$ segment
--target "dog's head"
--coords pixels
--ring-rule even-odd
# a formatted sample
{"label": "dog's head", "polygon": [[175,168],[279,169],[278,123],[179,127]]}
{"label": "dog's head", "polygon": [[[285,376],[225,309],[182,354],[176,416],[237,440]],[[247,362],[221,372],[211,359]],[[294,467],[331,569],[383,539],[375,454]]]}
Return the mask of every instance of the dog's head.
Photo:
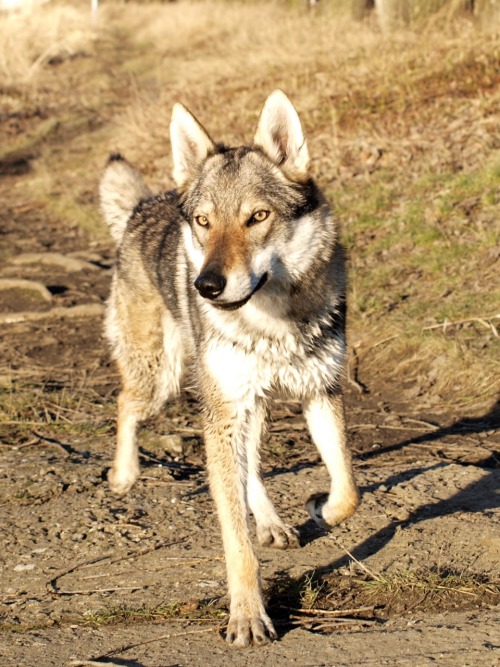
{"label": "dog's head", "polygon": [[323,223],[318,224],[318,210],[324,208],[324,202],[308,172],[309,156],[299,117],[290,101],[283,92],[276,90],[266,99],[252,147],[229,148],[214,143],[205,129],[185,107],[179,104],[174,105],[171,124],[171,137],[174,167],[173,175],[179,192],[182,211],[188,223],[184,230],[186,250],[198,274],[194,284],[201,295],[219,309],[233,310],[242,306],[259,290],[266,285],[266,291],[289,289],[309,267],[324,242],[325,231]]}

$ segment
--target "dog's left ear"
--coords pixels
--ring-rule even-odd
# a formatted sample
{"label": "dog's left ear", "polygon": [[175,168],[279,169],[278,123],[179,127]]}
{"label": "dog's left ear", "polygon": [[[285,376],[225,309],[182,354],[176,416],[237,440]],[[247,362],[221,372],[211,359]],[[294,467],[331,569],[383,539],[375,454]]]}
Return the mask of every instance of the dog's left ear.
{"label": "dog's left ear", "polygon": [[173,177],[178,188],[182,189],[195,178],[204,160],[211,154],[216,153],[216,147],[207,132],[197,120],[182,104],[176,103],[173,108],[170,129],[170,133],[174,165]]}
{"label": "dog's left ear", "polygon": [[296,111],[289,99],[281,90],[277,89],[267,98],[260,117],[254,143],[262,148],[269,158],[287,174],[291,179],[300,181],[308,178],[309,155],[300,120]]}

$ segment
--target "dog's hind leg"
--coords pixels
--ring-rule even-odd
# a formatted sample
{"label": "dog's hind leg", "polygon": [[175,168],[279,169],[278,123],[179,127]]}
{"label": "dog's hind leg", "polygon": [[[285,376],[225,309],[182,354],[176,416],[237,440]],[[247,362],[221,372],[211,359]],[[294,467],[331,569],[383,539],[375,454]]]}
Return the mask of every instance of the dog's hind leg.
{"label": "dog's hind leg", "polygon": [[278,515],[266,491],[261,478],[260,469],[260,447],[263,437],[268,412],[266,404],[262,401],[258,401],[248,418],[247,455],[248,474],[247,491],[248,504],[255,518],[258,541],[261,545],[281,549],[299,546],[298,533],[295,529],[285,524]]}
{"label": "dog's hind leg", "polygon": [[326,529],[350,517],[355,511],[359,503],[359,493],[354,479],[351,453],[347,443],[343,397],[340,392],[331,396],[323,395],[312,398],[304,402],[304,412],[312,438],[319,451],[331,477],[331,488],[329,493],[317,494],[312,496],[306,503],[306,507],[311,517],[321,526]]}
{"label": "dog's hind leg", "polygon": [[167,400],[178,392],[182,371],[182,349],[180,331],[160,297],[149,295],[147,300],[131,299],[129,295],[118,295],[115,290],[109,306],[106,330],[111,342],[122,380],[122,391],[118,399],[117,444],[113,464],[108,476],[112,492],[122,495],[128,492],[135,482],[139,474],[139,460],[137,442],[137,430],[142,421],[157,414]]}

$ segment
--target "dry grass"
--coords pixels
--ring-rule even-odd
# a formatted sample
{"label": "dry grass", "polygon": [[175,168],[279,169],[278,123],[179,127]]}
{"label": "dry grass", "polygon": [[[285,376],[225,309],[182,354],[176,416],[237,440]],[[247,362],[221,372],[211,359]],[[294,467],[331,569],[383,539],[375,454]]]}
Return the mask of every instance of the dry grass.
{"label": "dry grass", "polygon": [[377,580],[359,580],[354,584],[360,586],[360,592],[364,589],[367,595],[367,599],[373,601],[377,606],[385,608],[386,612],[390,615],[395,612],[419,610],[439,610],[456,607],[465,608],[469,606],[493,605],[497,603],[500,598],[500,588],[497,582],[487,582],[478,577],[455,573],[427,572],[401,572],[388,577],[382,577]]}
{"label": "dry grass", "polygon": [[299,624],[320,624],[309,629],[322,630],[321,624],[330,625],[336,623],[335,616],[345,618],[341,623],[356,622],[355,615],[362,624],[363,619],[386,619],[392,616],[418,612],[437,612],[452,609],[472,609],[497,604],[500,599],[500,587],[498,581],[490,581],[476,575],[457,572],[444,572],[427,569],[416,571],[402,571],[382,574],[370,571],[358,562],[355,570],[363,570],[359,575],[333,573],[321,576],[315,573],[310,573],[298,579],[284,577],[275,579],[270,595],[269,605],[277,614],[290,615]]}
{"label": "dry grass", "polygon": [[[118,144],[158,186],[172,186],[166,136],[172,102],[182,99],[205,123],[214,136],[230,142],[249,142],[265,95],[279,85],[296,101],[305,125],[316,176],[340,211],[352,260],[351,334],[363,364],[371,374],[382,368],[387,379],[403,381],[411,397],[429,395],[435,409],[449,401],[488,404],[498,391],[498,340],[494,319],[488,331],[480,324],[430,330],[424,328],[438,323],[497,316],[500,297],[496,249],[500,240],[498,179],[500,162],[495,130],[498,121],[499,81],[497,67],[500,51],[497,31],[479,31],[468,21],[451,22],[443,32],[443,23],[427,24],[424,32],[400,29],[383,36],[376,27],[354,25],[345,14],[304,15],[272,5],[223,7],[203,4],[164,8],[165,20],[159,20],[158,7],[144,8],[140,22],[136,15],[132,32],[137,42],[159,44],[157,67],[149,73],[156,79],[154,96],[137,85],[134,101],[119,118]],[[373,344],[391,338],[373,351]]]}
{"label": "dry grass", "polygon": [[48,63],[54,63],[86,53],[90,53],[96,36],[87,7],[81,9],[70,5],[60,5],[35,8],[31,10],[3,14],[0,24],[0,87],[33,88],[40,84],[41,74]]}
{"label": "dry grass", "polygon": [[[413,398],[428,395],[435,406],[460,402],[484,410],[499,390],[498,315],[499,176],[498,109],[500,98],[498,25],[492,21],[481,31],[470,20],[450,19],[452,3],[440,3],[441,11],[415,29],[399,28],[385,34],[373,23],[354,23],[340,0],[315,12],[305,12],[302,5],[187,2],[163,5],[108,4],[102,6],[97,33],[89,25],[88,8],[46,7],[40,12],[54,28],[46,43],[30,37],[31,23],[18,35],[20,65],[2,48],[4,79],[36,83],[38,92],[47,89],[53,101],[61,84],[51,63],[53,48],[63,53],[93,45],[76,86],[60,102],[70,107],[69,123],[81,110],[96,109],[103,127],[87,136],[84,128],[68,131],[65,153],[55,155],[50,145],[42,151],[29,180],[30,195],[42,200],[48,214],[64,221],[69,218],[96,231],[94,199],[96,172],[108,152],[121,150],[142,170],[153,187],[171,187],[168,128],[172,103],[182,101],[200,117],[215,138],[234,143],[250,142],[264,98],[274,87],[282,87],[298,106],[306,130],[316,178],[339,211],[351,257],[351,339],[361,361],[361,375],[397,381]],[[446,328],[427,328],[447,321],[455,324]]]}

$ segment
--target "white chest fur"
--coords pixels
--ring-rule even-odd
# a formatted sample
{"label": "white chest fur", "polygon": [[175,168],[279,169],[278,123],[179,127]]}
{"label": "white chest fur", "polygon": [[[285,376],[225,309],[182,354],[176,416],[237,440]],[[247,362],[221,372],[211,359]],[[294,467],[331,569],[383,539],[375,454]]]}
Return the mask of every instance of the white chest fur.
{"label": "white chest fur", "polygon": [[[280,318],[275,321],[274,335],[269,335],[270,319],[264,325],[253,328],[249,327],[242,318],[232,320],[215,316],[210,318],[215,326],[207,335],[206,344],[202,352],[204,366],[217,384],[220,391],[227,400],[242,402],[254,400],[255,396],[282,395],[299,399],[320,393],[337,381],[343,365],[345,346],[343,336],[316,339],[312,347],[307,334],[299,334],[296,326]],[[263,328],[269,330],[264,333]]]}

